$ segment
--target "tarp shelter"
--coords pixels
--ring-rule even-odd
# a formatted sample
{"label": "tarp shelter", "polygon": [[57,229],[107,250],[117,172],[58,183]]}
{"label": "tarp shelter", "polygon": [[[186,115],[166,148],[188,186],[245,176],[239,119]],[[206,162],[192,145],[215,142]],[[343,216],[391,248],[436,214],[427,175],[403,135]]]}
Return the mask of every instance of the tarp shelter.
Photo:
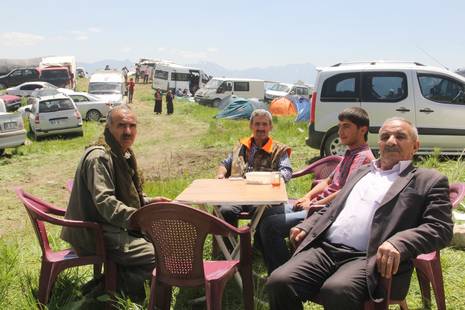
{"label": "tarp shelter", "polygon": [[234,119],[249,119],[252,112],[256,109],[266,109],[266,104],[257,100],[251,99],[247,99],[238,97],[232,98],[234,97],[229,96],[228,102],[224,109],[218,113],[215,117],[217,118]]}
{"label": "tarp shelter", "polygon": [[269,110],[274,116],[281,116],[296,115],[296,122],[304,121],[308,121],[310,116],[310,103],[308,99],[304,97],[300,96],[292,95],[283,97],[277,98],[272,101],[270,105]]}
{"label": "tarp shelter", "polygon": [[42,59],[43,58],[31,58],[29,59],[0,59],[0,75],[6,74],[10,72],[12,70],[16,68],[23,68],[38,67]]}

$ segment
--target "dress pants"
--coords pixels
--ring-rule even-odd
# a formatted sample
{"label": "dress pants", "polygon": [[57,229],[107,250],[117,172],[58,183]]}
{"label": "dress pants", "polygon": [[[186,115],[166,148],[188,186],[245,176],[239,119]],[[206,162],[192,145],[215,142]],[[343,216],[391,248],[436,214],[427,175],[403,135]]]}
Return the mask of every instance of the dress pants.
{"label": "dress pants", "polygon": [[326,309],[334,310],[343,309],[362,309],[368,294],[366,279],[366,253],[341,245],[336,245],[323,241],[295,255],[285,264],[274,271],[267,280],[266,287],[269,294],[270,310],[286,310],[303,309],[302,302],[316,298]]}

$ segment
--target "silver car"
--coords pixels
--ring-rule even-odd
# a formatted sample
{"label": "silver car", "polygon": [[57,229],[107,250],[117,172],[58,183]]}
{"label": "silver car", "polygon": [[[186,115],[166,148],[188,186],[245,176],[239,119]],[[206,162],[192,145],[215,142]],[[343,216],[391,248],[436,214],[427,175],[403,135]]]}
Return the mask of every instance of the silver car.
{"label": "silver car", "polygon": [[2,155],[6,147],[16,147],[24,144],[26,137],[26,132],[24,128],[22,119],[19,113],[12,113],[6,112],[6,107],[3,100],[0,98],[0,155]]}
{"label": "silver car", "polygon": [[67,134],[76,134],[82,136],[83,134],[82,121],[81,115],[73,101],[66,95],[58,93],[57,94],[38,97],[30,98],[29,102],[32,103],[31,108],[27,108],[31,134],[37,139],[44,136]]}
{"label": "silver car", "polygon": [[111,102],[107,100],[103,100],[93,95],[89,94],[85,92],[74,92],[66,94],[73,100],[84,119],[91,121],[98,121],[102,119],[106,119],[108,113],[113,106]]}

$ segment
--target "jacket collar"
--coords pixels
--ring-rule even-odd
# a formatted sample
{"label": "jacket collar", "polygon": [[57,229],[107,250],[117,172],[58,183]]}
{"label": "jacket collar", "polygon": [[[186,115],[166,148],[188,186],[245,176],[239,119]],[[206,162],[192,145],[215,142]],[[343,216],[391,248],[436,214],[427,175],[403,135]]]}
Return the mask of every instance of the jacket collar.
{"label": "jacket collar", "polygon": [[[250,151],[253,143],[253,136],[249,136],[251,137],[245,137],[241,139],[240,138],[240,143],[243,145]],[[268,153],[272,153],[273,141],[271,137],[269,137],[267,142],[261,147],[261,149]]]}

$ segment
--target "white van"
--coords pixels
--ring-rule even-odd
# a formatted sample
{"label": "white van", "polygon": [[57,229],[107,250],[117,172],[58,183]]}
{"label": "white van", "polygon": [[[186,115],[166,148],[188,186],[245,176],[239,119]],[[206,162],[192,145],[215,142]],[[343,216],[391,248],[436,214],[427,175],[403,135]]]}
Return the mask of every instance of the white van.
{"label": "white van", "polygon": [[283,97],[289,95],[295,95],[304,97],[308,99],[312,93],[313,87],[308,85],[302,84],[277,83],[276,83],[269,88],[265,92],[265,101],[270,102],[276,98]]}
{"label": "white van", "polygon": [[161,91],[174,90],[180,89],[182,92],[186,89],[193,95],[198,89],[203,87],[209,80],[209,77],[201,69],[183,66],[171,63],[156,63],[153,76],[152,89],[160,89]]}
{"label": "white van", "polygon": [[234,95],[245,98],[256,98],[260,100],[264,100],[264,80],[237,78],[220,78],[214,77],[205,86],[205,87],[198,90],[195,94],[195,101],[201,104],[216,107],[218,106],[222,99],[230,95]]}
{"label": "white van", "polygon": [[124,77],[121,72],[113,70],[101,70],[103,71],[98,71],[91,75],[89,82],[88,93],[89,93],[103,100],[106,100],[114,106],[126,103],[126,85]]}
{"label": "white van", "polygon": [[409,120],[417,127],[420,140],[419,154],[431,153],[435,148],[440,148],[443,155],[456,155],[462,153],[465,143],[465,77],[444,69],[413,62],[400,62],[372,61],[373,62],[342,63],[324,68],[318,68],[314,91],[312,96],[310,120],[308,128],[308,136],[306,142],[310,147],[319,149],[322,156],[344,154],[345,148],[339,140],[337,127],[338,121],[337,116],[344,108],[356,106],[363,108],[368,112],[370,121],[368,143],[372,150],[377,151],[378,132],[383,123],[387,118],[398,116]]}

